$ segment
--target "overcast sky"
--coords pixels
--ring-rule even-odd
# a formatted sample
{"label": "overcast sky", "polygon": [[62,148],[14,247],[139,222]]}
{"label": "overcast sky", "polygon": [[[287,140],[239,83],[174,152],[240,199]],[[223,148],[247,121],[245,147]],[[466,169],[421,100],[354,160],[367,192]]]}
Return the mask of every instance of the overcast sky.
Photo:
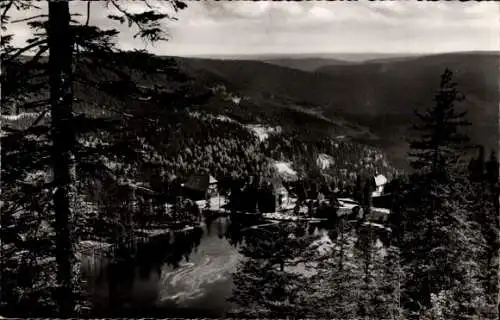
{"label": "overcast sky", "polygon": [[[169,42],[146,46],[152,52],[164,55],[253,54],[272,53],[352,53],[356,52],[407,53],[419,53],[488,50],[500,50],[500,3],[496,2],[454,2],[380,1],[372,2],[361,0],[357,2],[315,2],[236,2],[188,1],[188,8],[177,13],[178,20],[167,24],[171,38]],[[100,3],[92,3],[91,23],[103,27],[113,27],[120,30],[119,45],[123,48],[144,48],[144,42],[132,38],[134,31],[109,20],[105,16],[111,12]],[[16,24],[8,30],[16,34],[18,43],[22,42],[30,35],[26,25]],[[85,4],[78,1],[71,1],[71,13],[85,13]],[[119,0],[123,4],[141,11],[144,7],[137,2]],[[162,10],[171,11],[165,3],[160,3]],[[19,14],[13,11],[12,18],[19,18]],[[156,4],[161,1],[151,1]]]}

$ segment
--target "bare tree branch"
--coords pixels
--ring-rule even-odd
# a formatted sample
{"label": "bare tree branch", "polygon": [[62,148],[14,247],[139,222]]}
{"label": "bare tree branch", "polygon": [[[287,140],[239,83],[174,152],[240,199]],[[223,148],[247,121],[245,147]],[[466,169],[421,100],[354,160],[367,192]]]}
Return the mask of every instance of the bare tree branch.
{"label": "bare tree branch", "polygon": [[45,116],[49,110],[50,105],[49,105],[41,112],[40,113],[36,119],[30,126],[29,128],[24,131],[29,131],[37,125]]}
{"label": "bare tree branch", "polygon": [[16,23],[23,22],[31,20],[38,18],[48,17],[48,15],[44,14],[39,14],[41,15],[37,15],[26,18],[14,20],[10,22],[12,23]]}
{"label": "bare tree branch", "polygon": [[21,3],[20,4],[16,4],[16,1],[14,1],[14,4],[17,10],[33,8],[38,9],[40,9],[40,7],[33,4],[32,1],[28,0],[27,0],[23,3],[22,1],[17,1]]}
{"label": "bare tree branch", "polygon": [[48,46],[40,46],[40,50],[33,56],[31,60],[26,63],[23,67],[30,67],[38,62],[43,54],[49,50]]}
{"label": "bare tree branch", "polygon": [[8,4],[5,7],[4,12],[3,10],[1,17],[1,21],[3,25],[5,18],[6,20],[7,14],[8,12],[13,4],[14,4],[15,0],[10,0]]}
{"label": "bare tree branch", "polygon": [[30,50],[36,47],[47,43],[48,40],[46,39],[43,39],[39,40],[30,44],[30,45],[23,47],[25,48],[18,49],[18,51],[16,53],[5,59],[3,59],[3,63],[6,64],[18,57],[25,52]]}
{"label": "bare tree branch", "polygon": [[[9,3],[5,4],[2,5],[2,9],[3,7],[4,9],[1,15],[0,20],[2,23],[2,29],[6,29],[5,28],[4,24],[8,21],[6,21],[8,12],[14,4],[14,7],[18,10],[27,9],[31,8],[40,9],[40,8],[29,1],[24,3],[22,1],[16,0],[10,0]],[[18,2],[20,3],[15,3]]]}
{"label": "bare tree branch", "polygon": [[133,21],[140,30],[143,31],[144,29],[141,24],[136,22],[133,18],[131,14],[124,9],[114,0],[109,0],[114,6],[115,8],[127,17],[131,21]]}
{"label": "bare tree branch", "polygon": [[38,53],[28,62],[30,65],[38,62],[38,61],[43,54],[48,51],[49,47],[48,46],[44,46],[42,47],[41,47]]}
{"label": "bare tree branch", "polygon": [[149,5],[149,2],[146,0],[144,2],[146,6],[150,9],[153,9],[153,7],[150,3]]}

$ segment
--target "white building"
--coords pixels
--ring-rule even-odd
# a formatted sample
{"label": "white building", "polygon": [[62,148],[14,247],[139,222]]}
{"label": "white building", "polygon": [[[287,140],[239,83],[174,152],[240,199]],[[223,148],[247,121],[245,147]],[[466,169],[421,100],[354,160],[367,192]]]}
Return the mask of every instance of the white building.
{"label": "white building", "polygon": [[374,177],[376,188],[374,192],[372,194],[373,197],[378,197],[382,195],[384,191],[384,188],[388,181],[386,177],[384,175],[380,174]]}

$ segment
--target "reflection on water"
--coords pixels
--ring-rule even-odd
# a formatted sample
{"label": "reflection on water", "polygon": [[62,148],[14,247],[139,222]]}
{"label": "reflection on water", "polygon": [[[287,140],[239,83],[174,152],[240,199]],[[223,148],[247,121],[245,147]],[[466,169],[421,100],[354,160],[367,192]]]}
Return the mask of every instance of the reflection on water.
{"label": "reflection on water", "polygon": [[[167,237],[139,249],[135,258],[123,258],[117,263],[112,263],[109,259],[102,257],[84,260],[84,273],[88,276],[94,301],[95,314],[101,316],[139,313],[154,316],[193,316],[179,310],[188,309],[192,312],[199,308],[203,315],[210,314],[220,316],[231,307],[227,302],[232,290],[231,274],[241,258],[237,247],[243,240],[240,230],[244,225],[230,222],[228,218],[219,218],[204,226],[183,232],[173,233]],[[173,314],[174,309],[180,313]]]}
{"label": "reflection on water", "polygon": [[[120,262],[112,263],[108,258],[102,257],[85,260],[83,270],[90,281],[90,290],[94,299],[94,316],[159,317],[222,317],[232,306],[227,300],[232,294],[232,274],[243,257],[238,251],[244,240],[244,231],[253,225],[263,223],[258,221],[237,221],[226,218],[217,218],[202,227],[172,234],[138,249],[134,258],[123,256]],[[317,235],[323,230],[335,228],[329,222],[318,224],[305,224],[296,229],[296,236]]]}

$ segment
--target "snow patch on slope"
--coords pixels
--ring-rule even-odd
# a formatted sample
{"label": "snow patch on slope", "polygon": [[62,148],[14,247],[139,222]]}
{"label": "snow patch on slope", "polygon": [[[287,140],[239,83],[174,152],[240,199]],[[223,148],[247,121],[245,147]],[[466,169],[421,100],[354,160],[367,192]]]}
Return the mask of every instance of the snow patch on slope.
{"label": "snow patch on slope", "polygon": [[291,163],[289,162],[279,161],[275,161],[274,164],[274,166],[279,174],[293,178],[297,176],[297,172],[293,169],[292,170]]}
{"label": "snow patch on slope", "polygon": [[235,104],[237,105],[241,102],[242,98],[240,97],[234,96],[236,97],[231,97],[231,101]]}
{"label": "snow patch on slope", "polygon": [[52,170],[44,171],[46,170],[38,170],[36,171],[27,173],[26,178],[25,176],[25,181],[29,183],[32,183],[38,180],[41,180],[45,182],[45,183],[49,183],[53,178]]}
{"label": "snow patch on slope", "polygon": [[269,136],[271,134],[277,133],[278,134],[282,132],[282,131],[281,127],[273,127],[257,124],[255,125],[246,125],[247,128],[251,131],[258,137],[261,142],[266,140]]}
{"label": "snow patch on slope", "polygon": [[262,142],[268,139],[269,135],[274,134],[278,134],[282,132],[282,127],[275,127],[267,126],[260,124],[249,124],[245,125],[227,116],[223,115],[216,115],[198,112],[199,111],[189,112],[189,115],[194,118],[201,119],[207,119],[233,123],[238,124],[244,127],[251,132]]}
{"label": "snow patch on slope", "polygon": [[384,175],[380,174],[375,177],[375,182],[377,187],[380,186],[381,186],[385,185],[388,181],[386,177]]}
{"label": "snow patch on slope", "polygon": [[215,118],[220,121],[234,123],[238,123],[238,124],[240,123],[236,121],[229,117],[222,115],[217,115]]}
{"label": "snow patch on slope", "polygon": [[207,204],[210,209],[218,211],[225,210],[223,207],[229,203],[229,201],[226,197],[222,196],[217,196],[209,198],[208,203],[207,202],[207,200],[199,200],[194,202],[198,205],[198,207],[202,209],[207,208]]}
{"label": "snow patch on slope", "polygon": [[[3,120],[16,121],[25,118],[29,118],[36,119],[41,114],[34,112],[23,112],[16,115],[1,115],[1,117],[0,119]],[[44,116],[45,118],[49,118],[51,116],[50,112],[47,112]]]}
{"label": "snow patch on slope", "polygon": [[318,155],[317,161],[317,165],[323,170],[327,169],[335,163],[333,157],[327,154],[322,153]]}
{"label": "snow patch on slope", "polygon": [[228,122],[242,125],[241,123],[227,116],[223,115],[215,115],[206,113],[202,113],[197,111],[191,111],[193,112],[189,112],[189,115],[194,118],[198,119],[207,120],[216,120],[224,122]]}

